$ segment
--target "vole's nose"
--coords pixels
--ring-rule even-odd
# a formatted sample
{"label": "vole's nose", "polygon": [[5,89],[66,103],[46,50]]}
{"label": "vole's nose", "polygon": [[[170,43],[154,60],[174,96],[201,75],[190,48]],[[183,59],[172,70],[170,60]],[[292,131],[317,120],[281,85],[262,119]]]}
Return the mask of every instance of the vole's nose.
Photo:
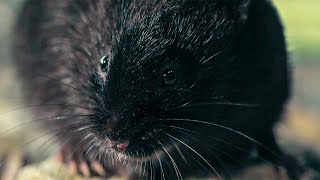
{"label": "vole's nose", "polygon": [[127,141],[119,143],[116,144],[116,146],[117,150],[121,151],[125,151],[129,144],[129,142]]}

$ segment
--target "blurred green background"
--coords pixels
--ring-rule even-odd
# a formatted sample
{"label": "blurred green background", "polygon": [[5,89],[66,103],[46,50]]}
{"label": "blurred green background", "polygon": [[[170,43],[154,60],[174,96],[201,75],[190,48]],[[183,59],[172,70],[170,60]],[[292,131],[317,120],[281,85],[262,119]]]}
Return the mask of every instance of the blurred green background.
{"label": "blurred green background", "polygon": [[295,88],[294,91],[294,102],[295,102],[319,114],[320,106],[320,34],[320,0],[276,0],[274,2],[283,21],[288,44],[288,49],[291,55],[291,59],[294,77],[293,82]]}
{"label": "blurred green background", "polygon": [[309,57],[309,60],[315,60],[319,57],[320,37],[320,1],[318,0],[278,0],[274,2],[277,7],[285,25],[286,29],[286,33],[288,40],[289,46],[289,50],[295,53],[305,57]]}
{"label": "blurred green background", "polygon": [[[278,10],[284,25],[288,44],[293,75],[293,94],[292,99],[288,107],[289,113],[284,117],[288,120],[285,127],[280,126],[281,131],[280,136],[288,142],[292,142],[292,144],[303,144],[304,146],[316,148],[320,155],[320,145],[319,141],[320,135],[320,59],[320,0],[274,0],[274,4]],[[12,35],[12,25],[19,6],[23,0],[0,0],[0,112],[6,112],[17,107],[21,106],[22,100],[19,90],[19,84],[15,76],[15,72],[10,59],[10,42]],[[5,117],[1,116],[0,125],[0,132],[13,126],[16,119],[23,120],[29,116],[23,111],[15,111],[12,113],[8,113]],[[0,136],[0,155],[10,144],[18,139],[27,139],[30,131],[21,132],[21,133],[11,133],[10,139]]]}

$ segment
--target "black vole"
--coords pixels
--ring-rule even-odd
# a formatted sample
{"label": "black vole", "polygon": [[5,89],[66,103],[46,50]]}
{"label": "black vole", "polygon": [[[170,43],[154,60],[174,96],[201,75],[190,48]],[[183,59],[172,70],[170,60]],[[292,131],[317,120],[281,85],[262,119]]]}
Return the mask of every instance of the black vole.
{"label": "black vole", "polygon": [[[276,167],[284,165],[283,156],[274,139],[273,128],[278,120],[289,95],[289,78],[286,48],[283,30],[276,11],[268,0],[111,0],[77,0],[63,1],[41,0],[26,0],[19,17],[16,30],[16,64],[24,83],[26,98],[32,104],[39,104],[34,112],[38,118],[48,118],[43,120],[45,127],[61,139],[63,160],[82,174],[105,175],[105,173],[123,173],[131,178],[179,179],[194,177],[227,177],[250,162],[251,152],[257,152],[260,159],[273,163]],[[294,178],[298,174],[291,167],[288,171]]]}

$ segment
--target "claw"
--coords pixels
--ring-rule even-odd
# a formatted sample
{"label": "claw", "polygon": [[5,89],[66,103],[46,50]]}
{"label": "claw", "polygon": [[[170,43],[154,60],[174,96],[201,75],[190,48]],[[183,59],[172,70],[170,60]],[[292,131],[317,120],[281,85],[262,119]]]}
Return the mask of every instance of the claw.
{"label": "claw", "polygon": [[113,174],[112,171],[108,171],[102,164],[95,160],[91,161],[88,160],[83,158],[88,156],[83,156],[83,154],[76,151],[77,152],[72,152],[72,154],[70,154],[71,152],[69,148],[67,147],[63,147],[59,154],[56,157],[57,160],[61,162],[66,164],[69,172],[72,175],[79,175],[79,174],[87,178],[90,177],[95,176],[106,177]]}
{"label": "claw", "polygon": [[101,164],[95,161],[92,163],[92,167],[93,171],[94,171],[101,176],[106,176],[106,173],[104,169]]}
{"label": "claw", "polygon": [[68,165],[69,169],[69,173],[72,175],[77,175],[78,173],[77,169],[77,165],[75,161],[73,159],[71,162],[70,161]]}
{"label": "claw", "polygon": [[65,157],[61,151],[59,154],[58,152],[58,155],[56,157],[57,161],[61,162],[61,163],[65,162]]}
{"label": "claw", "polygon": [[87,163],[83,161],[82,161],[79,166],[79,170],[80,170],[84,177],[90,177],[91,175],[89,167]]}

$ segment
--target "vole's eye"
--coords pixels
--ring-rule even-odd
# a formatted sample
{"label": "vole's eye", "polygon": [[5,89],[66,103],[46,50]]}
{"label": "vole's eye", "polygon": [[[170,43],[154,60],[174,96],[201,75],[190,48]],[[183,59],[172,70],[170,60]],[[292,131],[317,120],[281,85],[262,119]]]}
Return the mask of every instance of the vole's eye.
{"label": "vole's eye", "polygon": [[108,56],[103,56],[100,60],[101,66],[101,70],[102,72],[106,72],[108,67],[108,63],[109,59]]}
{"label": "vole's eye", "polygon": [[174,70],[167,70],[162,76],[163,80],[163,84],[166,86],[171,86],[175,85],[175,84],[177,80],[176,74]]}

